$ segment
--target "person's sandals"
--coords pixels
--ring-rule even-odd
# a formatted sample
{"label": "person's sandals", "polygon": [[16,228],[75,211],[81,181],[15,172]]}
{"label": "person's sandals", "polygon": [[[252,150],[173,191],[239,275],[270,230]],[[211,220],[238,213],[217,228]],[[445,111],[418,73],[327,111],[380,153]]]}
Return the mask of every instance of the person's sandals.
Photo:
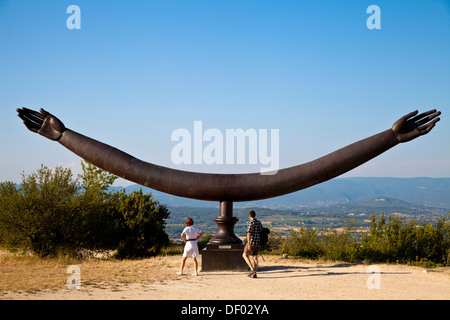
{"label": "person's sandals", "polygon": [[[186,275],[184,273],[180,272],[176,272],[177,275]],[[198,272],[195,272],[191,274],[194,276],[198,276]]]}
{"label": "person's sandals", "polygon": [[253,278],[257,278],[256,272],[255,271],[251,271],[248,275],[248,277]]}

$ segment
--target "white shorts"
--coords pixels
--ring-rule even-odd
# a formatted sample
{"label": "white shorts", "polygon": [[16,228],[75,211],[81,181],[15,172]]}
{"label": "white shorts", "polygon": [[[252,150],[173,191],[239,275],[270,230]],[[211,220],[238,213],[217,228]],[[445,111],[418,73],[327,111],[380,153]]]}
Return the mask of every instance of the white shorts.
{"label": "white shorts", "polygon": [[191,257],[195,258],[200,257],[199,252],[198,246],[196,241],[187,241],[184,248],[183,257]]}

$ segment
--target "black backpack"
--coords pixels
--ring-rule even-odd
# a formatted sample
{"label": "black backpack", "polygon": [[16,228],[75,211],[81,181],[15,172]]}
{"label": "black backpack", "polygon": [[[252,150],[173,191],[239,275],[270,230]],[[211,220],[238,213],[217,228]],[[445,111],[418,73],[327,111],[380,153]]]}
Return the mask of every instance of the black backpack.
{"label": "black backpack", "polygon": [[268,242],[268,235],[270,234],[270,230],[267,228],[262,228],[262,230],[260,236],[261,246],[266,246]]}

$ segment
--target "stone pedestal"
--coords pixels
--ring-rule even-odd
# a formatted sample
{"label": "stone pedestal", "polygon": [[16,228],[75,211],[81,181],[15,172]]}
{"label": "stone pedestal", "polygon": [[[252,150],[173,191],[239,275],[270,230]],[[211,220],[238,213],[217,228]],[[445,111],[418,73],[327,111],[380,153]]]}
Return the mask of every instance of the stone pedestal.
{"label": "stone pedestal", "polygon": [[248,266],[242,256],[244,248],[244,244],[231,244],[227,245],[225,244],[217,245],[208,243],[205,249],[203,249],[201,253],[202,257],[202,271],[219,271],[223,270],[240,271],[244,271],[248,270]]}
{"label": "stone pedestal", "polygon": [[234,234],[234,225],[237,223],[238,219],[232,215],[233,207],[233,203],[230,201],[222,201],[220,204],[220,214],[214,221],[217,223],[218,231],[214,237],[208,242],[205,249],[201,251],[202,259],[202,271],[239,270],[245,271],[249,268],[242,256],[244,248],[242,241]]}

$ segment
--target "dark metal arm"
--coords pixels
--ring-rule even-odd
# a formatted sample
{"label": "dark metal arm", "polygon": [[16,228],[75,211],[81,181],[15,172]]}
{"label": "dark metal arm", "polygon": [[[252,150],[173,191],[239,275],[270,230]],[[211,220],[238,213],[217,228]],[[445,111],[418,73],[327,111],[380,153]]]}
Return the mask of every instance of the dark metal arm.
{"label": "dark metal arm", "polygon": [[258,173],[246,174],[214,174],[200,173],[177,170],[152,164],[138,159],[115,148],[65,128],[61,121],[41,108],[41,113],[24,108],[17,110],[28,129],[58,142],[82,158],[98,167],[125,179],[163,192],[178,196],[202,200],[219,201],[250,201],[274,197],[300,190],[336,177],[372,159],[401,142],[409,141],[421,135],[428,133],[439,119],[440,112],[433,110],[417,115],[417,110],[399,119],[392,128],[370,137],[357,142],[310,162],[296,166],[280,170],[275,175],[263,175]]}

